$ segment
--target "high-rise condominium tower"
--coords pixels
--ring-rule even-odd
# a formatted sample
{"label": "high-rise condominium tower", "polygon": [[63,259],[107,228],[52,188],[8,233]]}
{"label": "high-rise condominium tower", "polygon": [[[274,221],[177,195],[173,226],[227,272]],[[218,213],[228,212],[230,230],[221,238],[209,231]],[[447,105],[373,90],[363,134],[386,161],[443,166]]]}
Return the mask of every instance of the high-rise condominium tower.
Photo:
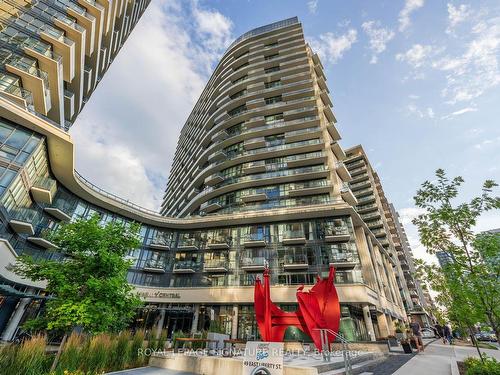
{"label": "high-rise condominium tower", "polygon": [[[360,216],[360,204],[348,185],[353,179],[346,165],[320,59],[305,42],[301,25],[296,17],[258,28],[239,37],[224,54],[181,132],[161,214],[148,210],[101,190],[74,171],[74,145],[65,130],[72,121],[148,2],[140,1],[39,0],[20,7],[14,2],[4,10],[10,15],[1,19],[28,37],[8,39],[9,60],[0,65],[8,83],[0,94],[0,295],[0,330],[4,339],[11,339],[19,322],[38,312],[45,285],[21,279],[4,267],[22,253],[49,257],[52,244],[42,234],[68,221],[98,213],[103,220],[135,221],[141,224],[141,246],[128,254],[134,261],[127,280],[135,285],[147,304],[134,324],[158,330],[194,332],[206,329],[215,319],[232,338],[252,339],[258,337],[253,307],[253,283],[268,264],[270,268],[274,302],[286,309],[294,309],[296,287],[313,284],[317,275],[325,275],[331,265],[337,267],[336,282],[342,308],[341,331],[351,340],[372,340],[392,334],[395,321],[405,320],[409,297],[400,263],[393,246],[387,246],[365,216]],[[45,47],[40,56],[31,51],[38,42]],[[27,19],[39,28],[26,26]]]}

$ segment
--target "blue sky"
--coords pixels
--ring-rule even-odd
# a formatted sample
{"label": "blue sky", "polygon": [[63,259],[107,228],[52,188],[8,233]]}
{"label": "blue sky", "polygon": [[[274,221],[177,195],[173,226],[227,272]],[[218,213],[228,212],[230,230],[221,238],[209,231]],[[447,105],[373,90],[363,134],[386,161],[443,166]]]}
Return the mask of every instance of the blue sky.
{"label": "blue sky", "polygon": [[[237,1],[154,0],[102,81],[72,130],[77,148],[77,169],[95,183],[134,202],[153,208],[159,207],[180,130],[218,59],[234,38],[252,28],[297,15],[303,25],[306,38],[322,58],[344,148],[361,143],[381,178],[388,198],[394,203],[406,223],[417,213],[412,198],[418,186],[438,168],[443,168],[452,176],[461,175],[465,178],[464,199],[477,194],[484,179],[500,180],[500,2],[491,0],[457,1],[416,0],[366,1],[321,0],[313,1],[243,0]],[[479,222],[478,230],[500,227],[499,214],[488,214]],[[415,229],[408,224],[407,229],[417,256],[424,256],[424,250],[418,242]]]}

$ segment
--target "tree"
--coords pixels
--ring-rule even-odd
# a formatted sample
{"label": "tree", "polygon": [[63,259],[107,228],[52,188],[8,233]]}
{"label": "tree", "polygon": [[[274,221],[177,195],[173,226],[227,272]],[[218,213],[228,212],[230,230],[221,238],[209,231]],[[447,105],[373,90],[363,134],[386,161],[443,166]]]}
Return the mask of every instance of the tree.
{"label": "tree", "polygon": [[459,194],[459,189],[464,181],[461,176],[449,180],[444,171],[440,169],[436,171],[436,182],[425,181],[414,198],[417,207],[426,211],[414,219],[413,223],[417,226],[421,242],[430,254],[434,254],[438,251],[444,251],[450,254],[454,261],[440,269],[434,265],[424,265],[424,269],[432,288],[439,293],[438,301],[446,307],[451,320],[469,328],[472,334],[474,324],[479,321],[486,321],[495,331],[498,339],[500,332],[500,320],[499,313],[500,299],[499,266],[500,240],[492,235],[475,235],[473,230],[477,220],[484,212],[500,208],[500,198],[492,196],[493,188],[498,186],[493,180],[484,181],[481,195],[472,199],[467,203],[454,204]]}
{"label": "tree", "polygon": [[50,297],[47,301],[45,315],[27,322],[25,327],[60,331],[67,333],[75,327],[80,327],[89,332],[96,333],[122,330],[129,324],[141,302],[137,295],[132,292],[133,288],[126,280],[126,274],[131,263],[125,259],[128,250],[139,247],[138,231],[140,227],[136,224],[124,224],[113,222],[101,226],[99,216],[95,215],[87,220],[81,220],[62,225],[54,231],[47,234],[47,238],[58,247],[57,252],[63,259],[35,259],[29,256],[21,256],[12,268],[17,274],[35,281],[45,280],[47,284],[46,291]]}

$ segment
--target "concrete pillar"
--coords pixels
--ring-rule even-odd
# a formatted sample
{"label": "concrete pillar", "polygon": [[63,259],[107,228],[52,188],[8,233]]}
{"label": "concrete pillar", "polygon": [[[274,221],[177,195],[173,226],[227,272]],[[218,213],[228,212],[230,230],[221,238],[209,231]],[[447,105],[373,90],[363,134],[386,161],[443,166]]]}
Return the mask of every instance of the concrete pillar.
{"label": "concrete pillar", "polygon": [[393,320],[391,315],[387,315],[387,320],[389,331],[389,335],[394,335],[394,327]]}
{"label": "concrete pillar", "polygon": [[377,320],[381,337],[386,337],[390,335],[390,333],[388,324],[386,316],[384,313],[377,313]]}
{"label": "concrete pillar", "polygon": [[31,301],[31,298],[22,298],[17,306],[16,310],[15,310],[10,319],[3,333],[2,338],[3,341],[11,341],[14,337],[14,335],[27,307]]}
{"label": "concrete pillar", "polygon": [[0,308],[0,334],[3,333],[3,332],[9,321],[12,315],[15,310],[18,303],[20,299],[16,297],[9,296],[5,298]]}
{"label": "concrete pillar", "polygon": [[364,305],[363,308],[363,313],[365,325],[369,335],[370,341],[376,341],[376,338],[372,320],[370,310],[368,305]]}
{"label": "concrete pillar", "polygon": [[166,314],[166,310],[164,309],[164,305],[160,305],[160,317],[157,323],[156,328],[156,332],[155,336],[157,340],[158,339],[160,338],[164,323]]}
{"label": "concrete pillar", "polygon": [[238,312],[239,310],[238,305],[234,305],[233,308],[232,322],[231,333],[231,339],[235,339],[237,338],[238,320]]}
{"label": "concrete pillar", "polygon": [[194,311],[193,320],[192,324],[191,331],[192,334],[196,333],[198,325],[199,315],[200,306],[199,304],[195,304],[194,307]]}

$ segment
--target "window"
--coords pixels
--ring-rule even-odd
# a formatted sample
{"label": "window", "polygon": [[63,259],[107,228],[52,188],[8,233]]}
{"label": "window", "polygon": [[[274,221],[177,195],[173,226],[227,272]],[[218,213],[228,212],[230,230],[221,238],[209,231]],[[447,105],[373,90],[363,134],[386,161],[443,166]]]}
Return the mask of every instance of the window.
{"label": "window", "polygon": [[239,91],[229,97],[231,98],[229,99],[233,100],[246,94],[247,90],[246,89],[242,89],[244,90]]}
{"label": "window", "polygon": [[279,66],[275,66],[273,67],[272,67],[265,69],[265,74],[268,74],[274,72],[280,71],[280,67]]}
{"label": "window", "polygon": [[274,123],[281,122],[284,120],[283,115],[283,113],[279,113],[277,114],[265,116],[265,122],[266,124],[270,124]]}
{"label": "window", "polygon": [[279,96],[269,97],[271,98],[266,98],[265,101],[266,105],[272,104],[280,102],[282,102],[282,97],[280,94]]}
{"label": "window", "polygon": [[235,72],[246,66],[250,65],[248,64],[250,63],[246,62],[233,69],[234,73]]}
{"label": "window", "polygon": [[235,116],[247,110],[246,106],[247,105],[243,104],[227,112],[230,117]]}
{"label": "window", "polygon": [[275,42],[273,43],[271,43],[264,46],[267,48],[274,47],[279,45],[279,42]]}
{"label": "window", "polygon": [[265,60],[270,60],[275,59],[279,57],[279,54],[277,53],[275,54],[269,55],[264,57]]}
{"label": "window", "polygon": [[273,81],[265,83],[265,87],[266,89],[269,88],[281,86],[282,84],[280,80],[276,80],[274,81]]}
{"label": "window", "polygon": [[236,84],[244,81],[248,79],[248,76],[246,75],[243,76],[233,81],[232,84]]}

